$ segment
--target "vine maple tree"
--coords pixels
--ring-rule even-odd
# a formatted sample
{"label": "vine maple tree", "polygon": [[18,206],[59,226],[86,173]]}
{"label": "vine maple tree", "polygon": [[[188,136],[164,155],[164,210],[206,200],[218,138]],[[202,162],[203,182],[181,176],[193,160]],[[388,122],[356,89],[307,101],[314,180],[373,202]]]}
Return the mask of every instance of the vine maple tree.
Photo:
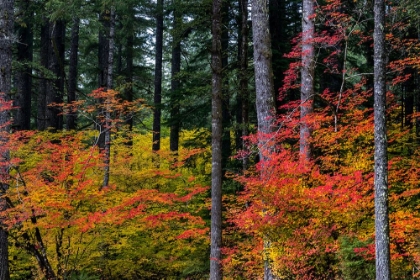
{"label": "vine maple tree", "polygon": [[[345,251],[350,245],[354,257],[369,266],[374,258],[373,167],[373,127],[372,92],[367,84],[368,74],[361,72],[353,62],[360,43],[370,40],[370,31],[360,28],[364,21],[360,10],[343,9],[344,1],[332,0],[318,7],[316,17],[323,19],[327,31],[318,31],[313,39],[315,46],[326,55],[322,62],[318,61],[316,73],[326,73],[341,77],[341,85],[337,88],[327,87],[315,93],[315,107],[313,112],[302,121],[298,108],[304,100],[288,102],[284,101],[277,120],[277,130],[271,136],[276,146],[273,153],[267,156],[268,164],[257,164],[256,169],[236,178],[245,187],[238,197],[229,197],[229,221],[232,225],[226,230],[229,237],[225,251],[224,269],[234,277],[255,278],[262,274],[262,261],[250,253],[261,252],[264,236],[269,236],[271,243],[270,257],[273,261],[273,270],[279,278],[312,279],[332,279],[345,273],[351,274],[349,259],[344,258]],[[419,215],[412,207],[417,203],[415,186],[410,184],[417,182],[417,163],[413,161],[418,148],[413,142],[410,150],[414,152],[402,156],[403,142],[413,133],[399,125],[397,115],[400,110],[397,97],[388,91],[387,115],[392,120],[389,124],[389,150],[394,152],[390,158],[391,248],[392,269],[396,272],[395,277],[406,277],[416,264],[418,253],[414,240]],[[286,73],[284,86],[280,91],[282,98],[289,91],[299,88],[300,42],[299,36],[295,41],[296,47],[287,57],[294,60]],[[304,121],[313,131],[309,141],[312,148],[312,159],[303,165],[299,160],[299,127]],[[387,31],[388,43],[397,42],[400,47],[404,44],[394,36],[404,25],[389,25]],[[394,71],[389,84],[397,92],[398,86],[408,78]],[[400,58],[391,60],[389,70],[402,69],[408,65]],[[248,137],[252,147],[258,143],[256,135]],[[269,175],[262,180],[258,173],[261,168]],[[402,51],[394,45],[394,50]]]}
{"label": "vine maple tree", "polygon": [[[155,166],[153,152],[149,149],[151,142],[151,133],[141,134],[134,133],[130,139],[134,145],[126,145],[128,132],[117,125],[125,119],[122,110],[130,109],[130,105],[108,95],[108,99],[116,102],[98,103],[115,116],[108,129],[113,130],[113,143],[110,161],[110,183],[108,188],[101,188],[104,153],[96,147],[97,130],[86,130],[82,132],[19,131],[12,135],[13,166],[11,184],[7,197],[12,205],[2,216],[8,224],[15,247],[24,250],[37,259],[38,273],[48,279],[67,277],[72,273],[80,273],[85,269],[96,269],[99,274],[105,277],[118,277],[126,273],[154,276],[157,272],[171,274],[190,269],[191,263],[184,257],[194,255],[208,245],[207,235],[208,229],[201,215],[207,189],[207,166],[198,173],[187,166],[199,162],[205,150],[180,148],[178,161],[174,164],[167,139],[162,139],[159,168]],[[64,108],[67,113],[74,112],[77,105],[79,115],[92,116],[91,120],[97,119],[93,114],[99,110],[92,105],[82,106],[82,100]],[[139,246],[143,241],[151,247],[143,252],[131,253],[133,246]],[[115,91],[95,91],[92,96],[102,98],[104,93],[114,97],[118,95]],[[161,251],[161,258],[154,258],[154,250]],[[133,255],[134,260],[125,264],[127,255]],[[147,271],[146,267],[152,263],[155,268]],[[185,249],[173,253],[177,247]],[[195,262],[203,261],[198,257]],[[150,143],[146,146],[139,143]]]}

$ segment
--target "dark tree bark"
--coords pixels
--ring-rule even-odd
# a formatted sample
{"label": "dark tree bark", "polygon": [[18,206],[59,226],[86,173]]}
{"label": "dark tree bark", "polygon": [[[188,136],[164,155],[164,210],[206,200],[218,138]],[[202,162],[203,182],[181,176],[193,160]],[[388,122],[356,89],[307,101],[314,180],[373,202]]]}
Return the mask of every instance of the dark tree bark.
{"label": "dark tree bark", "polygon": [[[238,150],[244,148],[243,137],[249,134],[248,128],[249,118],[249,101],[248,78],[248,32],[249,34],[248,25],[248,0],[239,0],[239,12],[240,18],[239,29],[238,51],[239,73],[239,85],[238,104],[237,123],[240,124],[237,133],[236,147]],[[248,164],[248,160],[245,156],[242,163],[243,165],[243,169],[246,169]]]}
{"label": "dark tree bark", "polygon": [[375,145],[374,158],[375,163],[374,170],[375,175],[374,179],[375,191],[375,234],[376,256],[376,279],[381,280],[387,280],[391,279],[390,264],[389,224],[388,209],[388,170],[387,147],[386,122],[386,61],[385,38],[384,27],[385,29],[385,5],[384,0],[375,0],[374,5],[374,32],[373,36],[374,40],[374,141]]}
{"label": "dark tree bark", "polygon": [[[74,16],[73,23],[71,33],[71,42],[69,60],[68,88],[67,98],[67,102],[70,103],[76,101],[76,94],[78,82],[78,62],[79,40],[79,27],[80,19]],[[72,130],[76,129],[76,123],[77,117],[75,112],[67,115],[67,129]]]}
{"label": "dark tree bark", "polygon": [[[0,0],[0,60],[1,64],[0,77],[0,107],[6,106],[4,103],[8,101],[11,90],[12,52],[14,21],[14,0]],[[0,212],[6,211],[7,205],[6,199],[3,196],[8,187],[8,180],[9,174],[7,164],[7,160],[9,157],[9,152],[7,148],[8,141],[7,137],[8,129],[9,113],[6,109],[0,112],[0,131],[2,134],[0,137],[1,146],[2,148],[0,152],[1,159],[0,178]],[[3,219],[0,219],[0,280],[10,280],[8,258],[8,234]]]}
{"label": "dark tree bark", "polygon": [[[252,5],[252,29],[253,33],[254,55],[255,86],[256,90],[256,105],[258,124],[258,142],[260,158],[260,164],[264,165],[268,158],[269,154],[273,152],[273,148],[269,142],[274,128],[273,125],[275,118],[274,87],[272,67],[272,57],[268,15],[268,0],[253,0]],[[266,254],[264,265],[264,280],[276,279],[271,267],[270,260]],[[270,241],[265,237],[264,244],[265,249],[270,248]],[[265,168],[262,166],[261,177],[262,181],[268,175],[264,173]]]}
{"label": "dark tree bark", "polygon": [[[98,88],[107,88],[109,66],[108,62],[109,56],[109,49],[110,41],[109,43],[110,23],[110,11],[106,9],[99,14],[99,22],[101,23],[101,27],[99,31],[98,38]],[[105,134],[103,130],[106,125],[99,120],[96,127],[99,131],[99,136],[97,142],[98,147],[101,149],[105,149]]]}
{"label": "dark tree bark", "polygon": [[[47,127],[46,121],[47,117],[46,114],[47,102],[46,98],[47,86],[47,75],[43,69],[40,74],[41,78],[39,85],[39,89],[37,97],[37,130],[45,130]],[[43,21],[41,25],[40,36],[40,63],[43,68],[48,70],[49,52],[50,45],[49,40],[49,22],[47,18],[43,18]]]}
{"label": "dark tree bark", "polygon": [[[230,131],[229,127],[231,126],[230,99],[229,84],[229,80],[225,74],[222,75],[226,78],[223,79],[222,100],[222,123],[223,128],[222,139],[222,167],[223,175],[226,171],[228,161],[231,155],[231,146]],[[221,41],[222,63],[222,71],[227,73],[228,69],[229,59],[228,53],[229,55],[229,32],[228,28],[229,24],[229,5],[228,1],[222,1],[222,28]]]}
{"label": "dark tree bark", "polygon": [[[125,68],[126,76],[126,82],[127,86],[126,86],[124,91],[125,99],[130,102],[134,101],[133,90],[133,73],[134,51],[134,29],[132,25],[131,25],[129,30],[131,30],[130,34],[128,35],[126,49],[126,70]],[[132,131],[133,127],[133,118],[129,118],[126,122],[128,126],[129,131]],[[133,22],[134,20],[134,13],[132,16]],[[132,144],[132,142],[130,139],[129,143]]]}
{"label": "dark tree bark", "polygon": [[161,115],[162,107],[161,109],[162,91],[162,67],[163,45],[163,8],[164,0],[157,0],[156,23],[155,64],[154,90],[154,103],[153,126],[153,138],[152,151],[160,151],[161,125]]}
{"label": "dark tree bark", "polygon": [[223,131],[222,122],[222,89],[223,85],[222,74],[222,54],[221,50],[222,28],[222,18],[221,14],[222,4],[222,0],[213,0],[212,13],[212,48],[211,57],[212,79],[212,177],[211,198],[212,202],[211,207],[211,237],[210,260],[210,280],[217,280],[222,279],[221,260],[222,232],[222,143],[222,135]]}
{"label": "dark tree bark", "polygon": [[269,22],[271,38],[273,69],[274,93],[275,94],[276,110],[280,105],[278,98],[278,89],[283,85],[284,72],[288,63],[284,61],[284,55],[286,51],[286,44],[289,40],[286,35],[286,25],[287,27],[286,18],[286,0],[269,0]]}
{"label": "dark tree bark", "polygon": [[17,61],[21,64],[15,73],[16,96],[14,100],[14,106],[17,107],[14,118],[13,128],[17,130],[30,130],[31,110],[32,86],[32,76],[31,78],[32,69],[31,64],[33,60],[33,26],[32,22],[33,12],[30,7],[30,1],[26,0],[20,2],[18,9],[22,17],[22,21],[26,24],[22,24],[17,27],[18,43],[16,44],[17,54]]}
{"label": "dark tree bark", "polygon": [[181,69],[181,40],[182,36],[178,35],[175,35],[181,27],[182,15],[179,8],[175,7],[174,11],[173,24],[174,35],[173,33],[171,68],[171,85],[170,108],[170,150],[173,152],[177,152],[179,147],[179,135],[181,126],[180,115],[179,92],[181,85],[178,75]]}
{"label": "dark tree bark", "polygon": [[106,87],[107,79],[108,64],[109,48],[109,40],[108,35],[110,24],[109,16],[109,11],[103,11],[99,16],[99,20],[101,23],[101,28],[99,32],[99,36],[98,40],[99,45],[98,50],[98,87]]}
{"label": "dark tree bark", "polygon": [[308,117],[313,111],[314,87],[314,61],[315,53],[313,41],[314,37],[315,28],[313,16],[314,12],[314,0],[303,0],[302,12],[302,58],[301,81],[301,107],[300,116],[301,120],[300,129],[300,152],[302,160],[309,160],[311,156],[311,150],[309,140],[311,129],[308,123]]}
{"label": "dark tree bark", "polygon": [[63,125],[63,118],[58,107],[49,105],[53,103],[62,103],[64,92],[64,63],[65,25],[63,21],[59,20],[50,23],[49,31],[50,39],[50,45],[48,49],[49,52],[48,57],[48,69],[53,73],[54,77],[53,79],[47,81],[46,92],[46,128],[62,129]]}
{"label": "dark tree bark", "polygon": [[[111,145],[111,110],[107,108],[108,100],[104,100],[105,104],[105,121],[103,125],[104,143],[104,166],[105,164],[104,173],[104,178],[103,182],[102,187],[106,187],[109,185],[110,167]],[[110,10],[110,19],[109,42],[108,64],[106,82],[106,89],[113,89],[113,75],[114,59],[115,37],[115,8],[113,5]]]}

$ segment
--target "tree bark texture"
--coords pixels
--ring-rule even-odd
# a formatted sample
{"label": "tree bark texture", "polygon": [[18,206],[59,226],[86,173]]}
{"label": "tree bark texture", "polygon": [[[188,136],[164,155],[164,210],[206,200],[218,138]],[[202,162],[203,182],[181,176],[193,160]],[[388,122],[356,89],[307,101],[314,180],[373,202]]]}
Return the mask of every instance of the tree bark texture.
{"label": "tree bark texture", "polygon": [[179,147],[179,137],[181,125],[180,116],[180,93],[179,93],[181,85],[180,80],[178,76],[180,72],[181,68],[181,42],[182,36],[178,34],[182,33],[178,31],[181,27],[182,15],[179,8],[175,7],[174,11],[173,24],[173,30],[171,62],[171,85],[170,108],[170,150],[173,152],[177,152]]}
{"label": "tree bark texture", "polygon": [[[239,102],[240,108],[238,108],[238,119],[237,121],[240,125],[241,123],[239,135],[242,139],[238,140],[237,149],[243,149],[245,145],[243,137],[249,134],[248,128],[249,120],[249,100],[248,77],[248,36],[249,32],[248,25],[248,0],[239,0],[240,16],[239,46],[238,50],[239,72]],[[247,168],[248,160],[245,156],[242,163],[244,171]]]}
{"label": "tree bark texture", "polygon": [[271,42],[273,57],[272,56],[273,66],[274,91],[275,97],[276,109],[277,111],[280,104],[278,97],[278,91],[283,83],[284,73],[288,64],[284,59],[286,41],[287,43],[291,39],[286,37],[286,28],[287,24],[286,19],[286,0],[269,0],[269,21],[271,38]]}
{"label": "tree bark texture", "polygon": [[[47,117],[46,115],[47,107],[46,95],[47,89],[47,75],[44,70],[40,72],[41,79],[39,83],[39,89],[37,99],[37,130],[45,130],[47,127],[46,121]],[[48,69],[49,47],[50,49],[49,36],[49,22],[47,18],[43,18],[42,23],[40,29],[40,54],[39,52],[40,62],[41,66],[45,69]]]}
{"label": "tree bark texture", "polygon": [[[105,121],[103,125],[104,143],[104,178],[103,182],[102,187],[106,187],[109,185],[110,167],[111,145],[111,110],[108,106],[109,100],[104,100],[105,104]],[[113,75],[114,59],[115,37],[115,8],[116,7],[112,6],[110,12],[110,16],[109,45],[107,72],[107,80],[106,84],[107,89],[113,89]]]}
{"label": "tree bark texture", "polygon": [[222,123],[223,119],[222,112],[222,89],[223,85],[222,74],[222,48],[221,44],[222,34],[222,19],[221,14],[222,0],[213,0],[212,13],[212,50],[211,57],[212,79],[212,177],[211,198],[212,202],[211,207],[211,239],[210,262],[210,280],[217,280],[222,279],[221,260],[222,232],[222,143],[222,136],[223,130]]}
{"label": "tree bark texture", "polygon": [[65,24],[63,20],[59,20],[50,23],[49,36],[50,34],[50,42],[48,62],[48,69],[53,73],[54,77],[53,79],[47,81],[46,96],[47,111],[46,112],[46,128],[50,127],[54,129],[62,129],[63,125],[63,116],[59,114],[61,111],[57,106],[48,106],[53,103],[62,103],[64,94],[64,69],[65,35]]}
{"label": "tree bark texture", "polygon": [[314,0],[303,0],[302,7],[302,57],[301,80],[301,107],[300,116],[301,120],[300,129],[300,152],[302,160],[306,161],[310,159],[311,154],[311,150],[309,141],[311,130],[308,120],[309,115],[313,112],[314,86],[314,67],[315,53],[313,39],[314,39],[315,27],[313,18],[314,12]]}
{"label": "tree bark texture", "polygon": [[157,3],[156,26],[155,61],[154,93],[153,130],[153,138],[152,151],[160,151],[161,126],[161,114],[162,110],[161,106],[162,94],[162,68],[163,46],[163,8],[164,0],[158,0]]}
{"label": "tree bark texture", "polygon": [[[253,0],[252,5],[252,20],[253,24],[252,29],[253,33],[254,55],[255,89],[256,87],[256,105],[258,124],[258,141],[261,169],[262,170],[260,175],[262,180],[267,176],[264,172],[264,165],[269,156],[273,151],[273,144],[270,140],[274,128],[273,126],[275,118],[274,87],[272,67],[272,61],[271,42],[269,29],[268,8],[268,0]],[[270,247],[270,240],[264,239],[264,280],[277,279],[273,273],[271,263],[265,251]]]}
{"label": "tree bark texture", "polygon": [[26,0],[20,2],[18,10],[21,15],[21,20],[26,24],[17,26],[18,42],[16,43],[17,55],[16,59],[20,64],[15,73],[16,96],[14,100],[14,106],[17,107],[14,119],[13,127],[17,130],[30,130],[32,86],[32,69],[31,64],[33,60],[33,26],[32,22],[33,12],[30,6],[30,1]]}
{"label": "tree bark texture", "polygon": [[[80,20],[77,16],[73,18],[73,23],[71,32],[70,47],[69,64],[68,85],[67,102],[70,103],[76,101],[76,94],[78,82],[78,62],[79,40],[79,28]],[[76,123],[77,117],[75,112],[67,115],[67,129],[72,130],[76,129]]]}
{"label": "tree bark texture", "polygon": [[385,26],[385,5],[384,0],[375,0],[374,5],[374,63],[374,142],[375,146],[374,155],[374,171],[375,175],[374,179],[375,195],[375,234],[376,256],[376,280],[387,280],[391,279],[390,264],[389,223],[388,210],[388,170],[387,147],[386,122],[386,71],[385,34],[384,30]]}
{"label": "tree bark texture", "polygon": [[[231,147],[230,130],[229,128],[231,124],[230,99],[229,84],[229,80],[225,74],[221,74],[225,77],[223,78],[222,99],[222,123],[223,128],[222,137],[222,167],[223,175],[225,173],[229,159],[231,155]],[[230,19],[229,16],[229,4],[227,1],[223,1],[222,4],[221,17],[222,15],[222,30],[221,41],[222,63],[222,71],[226,72],[228,68],[229,60],[228,54],[229,52],[229,32],[228,28]]]}
{"label": "tree bark texture", "polygon": [[[8,102],[11,88],[12,55],[13,34],[14,26],[14,0],[0,0],[0,61],[1,65],[0,72],[0,98],[2,102]],[[0,177],[0,211],[5,211],[7,207],[6,199],[2,196],[8,188],[8,171],[7,160],[9,157],[9,152],[7,148],[7,135],[2,135],[0,140],[2,145],[1,154]],[[0,219],[0,280],[10,280],[8,258],[8,233],[5,227],[3,220]],[[0,131],[7,134],[8,130],[9,112],[3,110],[0,114]],[[4,106],[2,103],[0,106]]]}

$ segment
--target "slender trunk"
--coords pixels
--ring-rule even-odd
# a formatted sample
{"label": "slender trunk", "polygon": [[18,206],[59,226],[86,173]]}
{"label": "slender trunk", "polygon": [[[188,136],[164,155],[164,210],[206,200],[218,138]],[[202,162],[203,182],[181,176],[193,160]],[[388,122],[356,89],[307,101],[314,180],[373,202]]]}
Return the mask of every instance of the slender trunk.
{"label": "slender trunk", "polygon": [[374,5],[374,56],[374,141],[375,145],[374,158],[375,163],[374,170],[375,176],[374,180],[375,190],[375,234],[376,256],[376,280],[387,280],[391,279],[390,264],[389,224],[388,209],[388,170],[387,147],[386,122],[386,72],[385,34],[384,30],[385,26],[385,5],[384,0],[375,0]]}
{"label": "slender trunk", "polygon": [[[103,130],[104,130],[104,166],[105,164],[104,173],[104,178],[103,182],[102,187],[106,187],[109,185],[110,167],[111,143],[111,109],[107,107],[109,106],[109,100],[105,100],[105,122]],[[110,13],[110,22],[109,45],[108,61],[107,80],[107,89],[113,89],[113,74],[114,58],[115,26],[115,7],[112,5]]]}
{"label": "slender trunk", "polygon": [[[241,108],[237,111],[241,111],[241,121],[240,119],[241,127],[241,136],[243,137],[248,136],[249,132],[248,130],[249,116],[249,102],[248,79],[248,15],[248,0],[239,0],[240,7],[241,23],[240,22],[241,29],[240,36],[241,40],[240,51],[240,58],[239,56],[240,67],[239,88],[241,100]],[[243,169],[246,169],[248,164],[248,159],[245,157],[243,160]],[[241,148],[245,148],[245,144],[243,138],[241,141]]]}
{"label": "slender trunk", "polygon": [[[229,128],[231,123],[230,104],[229,80],[226,74],[223,74],[222,102],[222,123],[223,128],[222,137],[222,169],[223,175],[226,171],[228,161],[231,155],[231,147],[230,130]],[[227,1],[222,1],[222,28],[221,41],[222,63],[222,71],[227,73],[228,69],[229,59],[228,55],[229,39],[229,32],[228,28],[229,22],[229,6]]]}
{"label": "slender trunk", "polygon": [[288,63],[285,63],[284,59],[284,55],[286,52],[286,42],[288,42],[290,38],[287,38],[286,31],[287,24],[286,21],[286,0],[269,0],[269,22],[271,38],[272,53],[273,57],[272,60],[274,88],[275,99],[276,105],[276,110],[279,108],[280,104],[278,97],[278,89],[283,85],[284,72]]}
{"label": "slender trunk", "polygon": [[179,147],[179,136],[181,124],[180,119],[180,102],[179,104],[180,94],[179,92],[180,88],[180,81],[178,75],[181,69],[181,36],[176,36],[178,29],[181,28],[180,24],[182,19],[181,17],[181,13],[176,6],[174,11],[173,26],[173,39],[172,48],[171,71],[171,86],[170,109],[170,150],[173,152],[177,152]]}
{"label": "slender trunk", "polygon": [[110,17],[109,12],[104,11],[100,14],[99,19],[100,24],[101,22],[101,28],[99,32],[98,43],[99,43],[98,50],[98,88],[106,87],[107,83],[108,60],[109,54],[109,40],[108,35],[110,22],[109,17]]}
{"label": "slender trunk", "polygon": [[33,24],[31,23],[33,15],[33,12],[30,7],[30,2],[28,0],[22,1],[19,7],[19,12],[22,13],[22,19],[26,25],[19,25],[17,30],[19,41],[16,45],[17,53],[17,61],[21,63],[21,65],[16,71],[14,80],[16,81],[16,96],[13,105],[17,107],[14,119],[14,129],[19,130],[29,130],[30,128],[32,88],[32,79],[31,75],[32,69],[31,65],[33,58]]}
{"label": "slender trunk", "polygon": [[[258,142],[260,158],[261,172],[261,179],[263,182],[268,175],[264,172],[266,169],[265,165],[269,156],[273,151],[272,141],[270,141],[274,127],[273,126],[275,116],[274,89],[273,75],[271,62],[272,56],[268,17],[268,0],[253,0],[252,5],[252,11],[254,54],[255,85],[256,89],[256,105],[258,124]],[[271,261],[268,256],[267,252],[270,246],[270,241],[265,237],[264,244],[264,280],[276,279],[272,270]]]}
{"label": "slender trunk", "polygon": [[[133,95],[133,71],[134,49],[134,30],[132,24],[130,27],[131,32],[129,33],[132,33],[128,35],[126,49],[126,81],[127,85],[124,90],[125,98],[127,101],[132,102],[134,98]],[[133,118],[129,118],[126,122],[128,126],[129,131],[132,131],[133,127]],[[130,139],[129,143],[132,144],[132,140]],[[134,14],[132,17],[134,21]]]}
{"label": "slender trunk", "polygon": [[[14,21],[14,0],[0,0],[0,59],[1,63],[0,80],[0,108],[7,105],[11,91],[12,52]],[[9,116],[9,112],[3,109],[0,113],[0,131],[2,135],[0,137],[1,147],[0,156],[1,154],[0,175],[0,212],[4,212],[6,210],[7,206],[6,198],[3,196],[8,187],[9,172],[7,163],[9,156],[8,144]],[[0,220],[0,280],[10,280],[8,258],[8,233],[2,217]]]}
{"label": "slender trunk", "polygon": [[[98,88],[107,88],[109,66],[108,65],[109,53],[109,49],[110,41],[109,43],[110,21],[110,13],[107,9],[99,14],[99,22],[101,23],[101,27],[99,31],[98,38]],[[96,129],[99,130],[99,136],[97,142],[99,149],[105,149],[105,135],[104,131],[105,125],[104,121],[99,119],[96,125]],[[104,101],[98,100],[99,103]]]}
{"label": "slender trunk", "polygon": [[222,232],[222,143],[222,135],[223,131],[222,122],[222,89],[223,85],[222,74],[222,63],[221,42],[222,32],[221,28],[222,20],[221,16],[222,0],[213,0],[212,15],[212,48],[211,57],[212,79],[212,177],[211,198],[212,202],[211,207],[211,239],[210,262],[210,280],[217,280],[222,279],[221,260]]}
{"label": "slender trunk", "polygon": [[63,21],[58,20],[50,23],[49,33],[50,35],[50,41],[48,63],[48,68],[54,75],[54,79],[47,81],[46,94],[46,102],[47,106],[46,115],[46,126],[55,129],[62,129],[63,123],[63,118],[60,114],[60,110],[57,106],[48,106],[53,103],[60,103],[63,101],[64,89],[64,55],[65,47],[64,49],[65,37],[65,25]]}
{"label": "slender trunk", "polygon": [[314,38],[315,27],[313,18],[314,12],[314,0],[303,0],[302,12],[303,10],[302,19],[302,58],[301,81],[301,90],[300,133],[300,149],[301,159],[305,161],[309,160],[311,156],[310,138],[311,130],[308,118],[313,111],[314,87],[314,65],[315,53],[313,40]]}
{"label": "slender trunk", "polygon": [[[45,72],[41,70],[41,79],[39,83],[39,89],[37,99],[37,130],[45,130],[47,127],[46,123],[47,115],[46,117],[47,105],[46,97],[47,87],[47,76]],[[49,51],[50,46],[49,39],[49,22],[47,18],[43,18],[43,21],[41,25],[40,36],[40,64],[44,69],[48,69]]]}
{"label": "slender trunk", "polygon": [[[74,16],[73,22],[71,33],[71,41],[69,61],[68,87],[67,103],[71,103],[76,101],[76,95],[78,80],[78,62],[79,40],[79,25],[80,19]],[[76,118],[77,120],[76,112],[73,112],[67,116],[67,129],[72,130],[76,129]]]}
{"label": "slender trunk", "polygon": [[156,25],[155,65],[154,90],[154,103],[153,126],[153,138],[152,151],[160,151],[161,114],[162,84],[162,66],[163,44],[163,8],[164,0],[158,0],[157,4]]}

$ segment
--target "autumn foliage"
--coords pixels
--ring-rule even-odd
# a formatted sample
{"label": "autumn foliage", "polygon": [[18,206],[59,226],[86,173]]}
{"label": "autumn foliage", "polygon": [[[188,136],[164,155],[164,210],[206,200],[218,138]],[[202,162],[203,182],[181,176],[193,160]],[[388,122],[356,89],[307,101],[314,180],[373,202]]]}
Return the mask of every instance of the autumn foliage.
{"label": "autumn foliage", "polygon": [[[313,41],[319,50],[317,71],[328,83],[315,92],[315,111],[310,115],[301,120],[298,109],[304,101],[290,101],[287,94],[299,88],[300,50],[300,36],[294,40],[295,47],[287,57],[292,60],[289,68],[285,73],[284,87],[280,89],[281,106],[274,132],[270,137],[275,152],[265,156],[254,168],[235,178],[245,187],[238,195],[227,197],[229,227],[225,228],[227,238],[224,265],[226,273],[234,279],[257,279],[263,275],[263,261],[269,261],[279,279],[369,279],[374,277],[374,257],[373,158],[373,117],[371,77],[354,63],[363,46],[372,41],[364,26],[366,13],[359,9],[344,9],[342,1],[331,0],[319,7],[316,16],[322,24]],[[389,67],[390,75],[388,98],[389,136],[391,248],[392,269],[394,279],[406,279],[416,273],[420,254],[417,235],[420,230],[418,208],[418,186],[417,157],[419,150],[414,129],[401,125],[399,114],[402,106],[395,94],[409,77],[402,70],[413,66],[419,60],[401,58],[400,54],[406,49],[408,41],[398,36],[408,25],[400,24],[389,26],[387,38],[391,51]],[[299,153],[299,127],[303,121],[312,128],[311,142],[312,158],[307,162],[302,162]],[[249,136],[249,152],[241,152],[240,156],[251,155],[257,146],[258,135]],[[389,16],[398,17],[400,11],[392,9]]]}
{"label": "autumn foliage", "polygon": [[[13,159],[10,163],[10,187],[6,197],[10,204],[7,211],[2,214],[7,223],[14,248],[12,252],[15,271],[11,271],[13,277],[40,276],[50,279],[72,277],[85,273],[116,279],[130,278],[140,274],[144,277],[163,277],[174,274],[187,275],[201,274],[203,260],[199,252],[206,249],[208,227],[202,216],[206,209],[205,199],[208,188],[207,176],[206,150],[181,148],[175,162],[169,150],[168,138],[163,140],[162,151],[157,154],[150,151],[152,133],[129,132],[123,127],[128,114],[133,114],[141,108],[134,103],[127,104],[118,98],[118,92],[98,90],[93,92],[92,98],[106,98],[109,102],[99,105],[80,101],[64,108],[66,113],[77,113],[89,120],[97,120],[97,111],[109,110],[114,117],[107,128],[112,130],[112,154],[110,162],[110,187],[101,188],[103,173],[103,151],[96,144],[100,130],[85,130],[81,132],[21,131],[12,134],[10,140]],[[33,258],[32,267],[18,270],[28,264],[27,258]],[[192,136],[186,132],[182,142]],[[190,256],[197,256],[191,261]]]}

